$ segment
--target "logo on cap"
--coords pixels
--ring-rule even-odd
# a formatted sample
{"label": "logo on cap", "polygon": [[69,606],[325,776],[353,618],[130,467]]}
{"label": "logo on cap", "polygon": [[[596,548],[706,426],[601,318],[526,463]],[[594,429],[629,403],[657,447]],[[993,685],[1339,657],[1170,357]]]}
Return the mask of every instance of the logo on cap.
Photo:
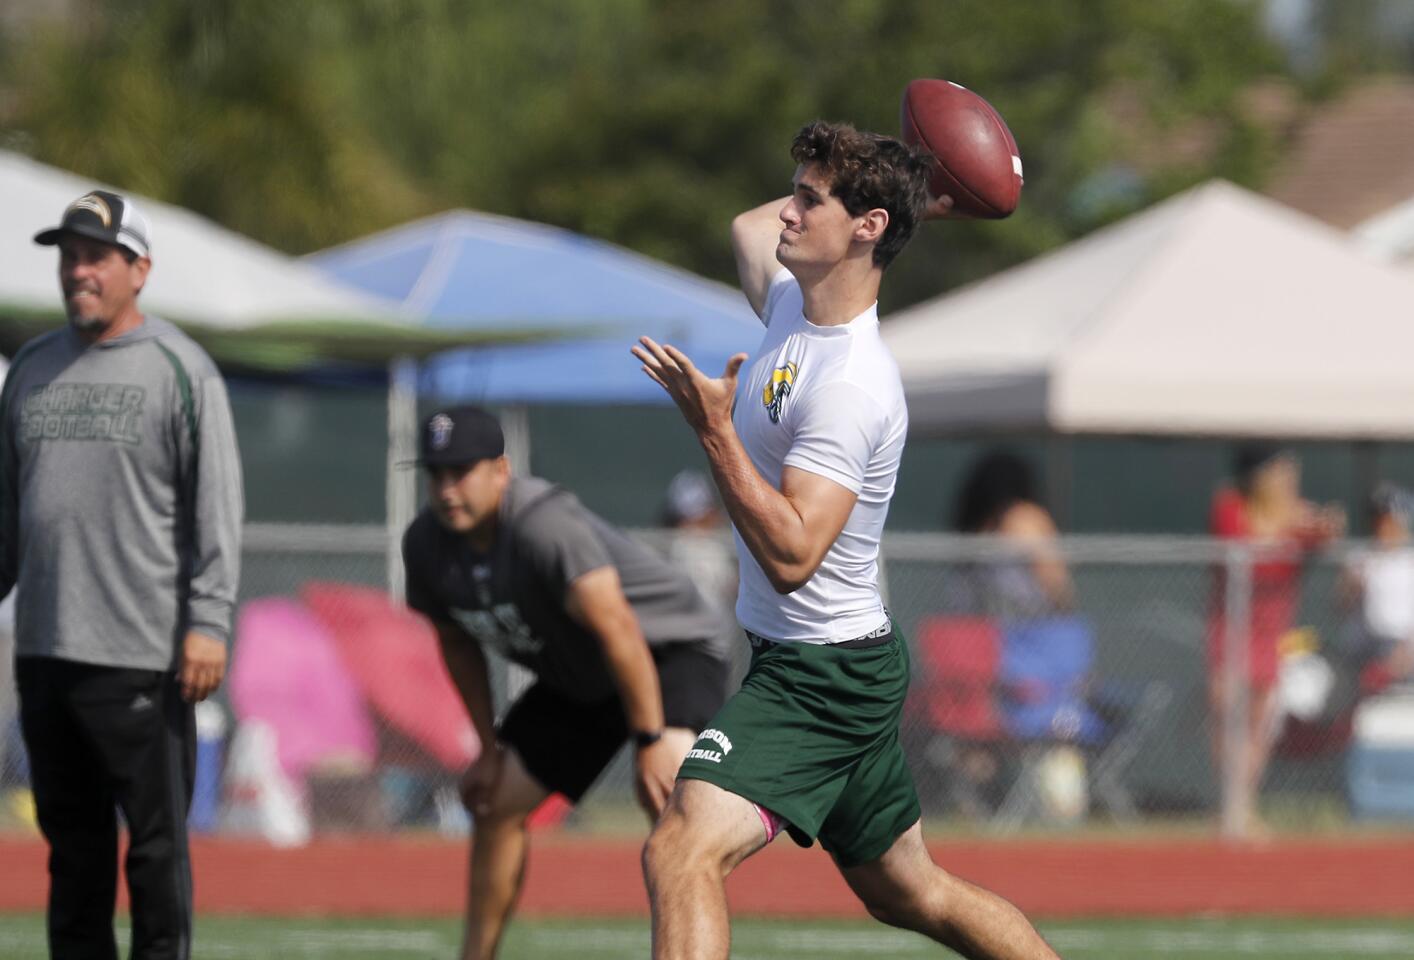
{"label": "logo on cap", "polygon": [[429,440],[431,449],[439,451],[444,450],[449,446],[453,427],[453,421],[448,415],[439,413],[432,418],[429,423],[430,435]]}
{"label": "logo on cap", "polygon": [[112,216],[110,208],[106,201],[95,193],[90,193],[73,202],[65,212],[65,216],[72,212],[83,211],[89,211],[98,216],[105,228],[112,228]]}

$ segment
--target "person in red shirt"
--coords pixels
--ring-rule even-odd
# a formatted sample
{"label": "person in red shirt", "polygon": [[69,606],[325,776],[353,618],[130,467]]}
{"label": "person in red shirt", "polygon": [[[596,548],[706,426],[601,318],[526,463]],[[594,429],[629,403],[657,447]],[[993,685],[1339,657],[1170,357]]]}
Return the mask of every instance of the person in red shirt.
{"label": "person in red shirt", "polygon": [[[1251,570],[1245,676],[1248,696],[1245,770],[1237,771],[1241,828],[1249,835],[1263,832],[1256,809],[1257,794],[1269,758],[1276,725],[1276,695],[1280,637],[1292,628],[1300,598],[1300,578],[1308,553],[1343,535],[1346,520],[1340,506],[1318,507],[1300,496],[1300,462],[1291,451],[1268,443],[1242,446],[1235,460],[1236,484],[1219,489],[1213,500],[1209,530],[1215,537],[1248,541],[1259,549]],[[1212,742],[1215,767],[1222,770],[1224,729],[1233,707],[1233,693],[1224,682],[1224,666],[1230,632],[1227,617],[1226,568],[1219,568],[1209,621],[1208,649]]]}

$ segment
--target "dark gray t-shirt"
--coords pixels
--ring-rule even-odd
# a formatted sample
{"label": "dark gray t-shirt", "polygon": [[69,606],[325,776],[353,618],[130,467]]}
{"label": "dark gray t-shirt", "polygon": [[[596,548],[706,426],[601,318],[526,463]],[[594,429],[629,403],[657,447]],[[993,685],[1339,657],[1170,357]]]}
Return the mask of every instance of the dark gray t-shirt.
{"label": "dark gray t-shirt", "polygon": [[582,703],[602,700],[616,694],[597,639],[569,616],[564,603],[568,585],[582,575],[605,566],[614,566],[650,647],[692,642],[708,650],[720,634],[720,618],[686,577],[658,555],[586,509],[572,493],[535,477],[513,478],[501,505],[495,542],[485,554],[473,548],[465,537],[444,528],[429,507],[407,529],[402,544],[409,606],[436,621],[454,623],[480,643],[533,671],[543,683]]}

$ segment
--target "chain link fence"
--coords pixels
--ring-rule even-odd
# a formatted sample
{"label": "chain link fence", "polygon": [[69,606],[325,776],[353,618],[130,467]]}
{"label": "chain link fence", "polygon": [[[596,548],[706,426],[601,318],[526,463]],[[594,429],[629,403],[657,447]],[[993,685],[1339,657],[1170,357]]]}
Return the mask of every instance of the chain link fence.
{"label": "chain link fence", "polygon": [[[1073,538],[1039,554],[985,539],[895,536],[887,542],[889,604],[912,640],[916,678],[903,733],[927,813],[965,819],[998,830],[1089,822],[1213,822],[1232,835],[1253,834],[1271,825],[1310,824],[1312,816],[1348,821],[1350,722],[1361,655],[1347,647],[1347,613],[1335,596],[1341,560],[1337,554],[1305,560],[1202,539],[1140,538]],[[1253,571],[1287,570],[1285,595],[1255,598]],[[1043,563],[1062,570],[1064,590],[1046,591],[1035,571]],[[1263,643],[1277,656],[1272,675],[1260,677]],[[1278,625],[1267,611],[1273,601],[1289,609],[1290,622]],[[1244,769],[1252,780],[1266,762],[1250,798],[1240,789]]]}
{"label": "chain link fence", "polygon": [[[1355,544],[1300,558],[1201,538],[1075,537],[1041,553],[990,539],[895,533],[885,540],[883,573],[888,604],[913,651],[914,683],[901,730],[927,816],[971,830],[1076,829],[1106,824],[1197,825],[1244,837],[1268,828],[1347,829],[1368,820],[1414,820],[1414,696],[1401,686],[1409,649],[1388,624],[1414,621],[1414,553],[1374,554]],[[296,844],[315,834],[406,829],[461,834],[469,825],[455,793],[458,772],[477,748],[438,662],[431,632],[388,598],[388,534],[382,527],[255,526],[248,529],[231,675],[216,702],[202,709],[195,828]],[[0,702],[0,828],[31,830],[25,762],[11,697]],[[636,825],[627,755],[618,759],[570,822],[590,828],[615,818]],[[493,684],[501,705],[527,682],[523,672],[494,660]],[[667,533],[640,531],[649,544],[667,552]]]}

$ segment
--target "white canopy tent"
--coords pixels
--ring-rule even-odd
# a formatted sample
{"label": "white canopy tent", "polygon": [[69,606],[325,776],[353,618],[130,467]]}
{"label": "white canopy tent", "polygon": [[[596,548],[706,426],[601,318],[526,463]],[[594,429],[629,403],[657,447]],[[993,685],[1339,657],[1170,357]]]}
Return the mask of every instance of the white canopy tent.
{"label": "white canopy tent", "polygon": [[[397,306],[333,284],[314,269],[186,210],[137,196],[135,200],[152,223],[154,268],[143,296],[144,306],[156,314],[184,320],[204,328],[238,329],[278,320],[396,321]],[[32,243],[34,233],[56,224],[69,203],[97,185],[92,181],[9,152],[0,152],[0,202],[6,210],[6,229],[0,232],[0,304],[49,312],[59,308],[55,251]]]}
{"label": "white canopy tent", "polygon": [[[398,588],[401,568],[395,545],[414,508],[406,479],[394,464],[410,457],[416,420],[408,358],[475,343],[525,339],[524,333],[510,329],[432,330],[396,303],[337,284],[315,268],[181,208],[132,195],[151,223],[153,268],[141,301],[145,310],[180,324],[224,366],[296,374],[333,364],[390,369],[388,483],[389,571],[391,586]],[[0,352],[9,353],[32,336],[63,322],[55,250],[33,244],[34,233],[58,223],[67,205],[100,183],[0,150],[0,209],[6,210],[5,229],[0,230]]]}
{"label": "white canopy tent", "polygon": [[921,434],[1010,429],[1061,433],[1393,439],[1414,437],[1414,279],[1369,257],[1346,235],[1296,211],[1227,183],[1215,180],[1003,274],[891,315],[883,332],[902,369],[914,431]]}
{"label": "white canopy tent", "polygon": [[[270,371],[291,371],[330,363],[385,364],[395,356],[419,356],[472,343],[525,339],[515,330],[432,331],[398,304],[336,283],[315,268],[181,208],[132,195],[152,223],[153,269],[142,298],[144,309],[180,324],[221,362]],[[0,234],[0,351],[7,352],[29,337],[52,326],[61,315],[54,250],[32,243],[35,232],[58,223],[68,203],[100,184],[11,152],[0,151],[0,203],[7,213]]]}

